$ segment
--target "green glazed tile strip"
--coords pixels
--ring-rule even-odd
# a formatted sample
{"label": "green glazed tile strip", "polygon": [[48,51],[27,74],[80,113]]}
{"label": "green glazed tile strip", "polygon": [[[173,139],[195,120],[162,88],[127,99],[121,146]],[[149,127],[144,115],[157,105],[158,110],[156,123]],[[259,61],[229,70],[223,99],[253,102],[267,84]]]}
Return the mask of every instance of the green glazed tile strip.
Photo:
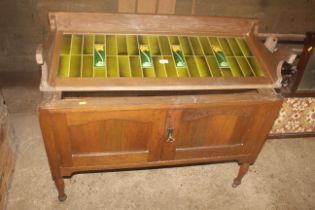
{"label": "green glazed tile strip", "polygon": [[205,55],[213,55],[213,50],[212,52],[211,47],[207,37],[199,37],[199,40],[201,44],[204,54]]}
{"label": "green glazed tile strip", "polygon": [[186,61],[188,66],[188,70],[189,70],[191,76],[194,77],[200,77],[200,73],[197,66],[194,56],[186,56]]}
{"label": "green glazed tile strip", "polygon": [[64,55],[68,55],[70,54],[70,50],[71,44],[72,35],[68,34],[67,34],[63,36],[62,41],[61,54]]}
{"label": "green glazed tile strip", "polygon": [[163,57],[161,56],[153,56],[152,59],[153,57],[153,61],[156,74],[157,77],[167,77],[167,73],[165,68],[165,64],[161,63],[161,60],[163,60]]}
{"label": "green glazed tile strip", "polygon": [[107,60],[106,58],[107,64],[107,77],[119,77],[118,60],[117,56],[107,56]]}
{"label": "green glazed tile strip", "polygon": [[229,45],[232,50],[234,56],[243,56],[243,54],[240,48],[239,47],[239,46],[236,41],[235,38],[228,38],[227,40]]}
{"label": "green glazed tile strip", "polygon": [[71,55],[80,55],[82,52],[82,35],[74,35],[72,36],[71,51]]}
{"label": "green glazed tile strip", "polygon": [[193,54],[189,41],[187,37],[179,37],[179,41],[183,51],[184,55],[193,55]]}
{"label": "green glazed tile strip", "polygon": [[119,66],[119,72],[121,77],[130,77],[132,76],[130,68],[130,64],[129,57],[127,56],[118,56]]}
{"label": "green glazed tile strip", "polygon": [[250,50],[247,45],[246,41],[242,38],[236,38],[236,40],[243,54],[243,55],[248,56],[252,56],[252,54]]}
{"label": "green glazed tile strip", "polygon": [[127,45],[126,36],[124,35],[118,35],[117,38],[117,43],[118,55],[128,55],[127,49]]}
{"label": "green glazed tile strip", "polygon": [[148,37],[150,49],[152,55],[161,55],[159,44],[157,36],[150,36]]}
{"label": "green glazed tile strip", "polygon": [[192,49],[194,53],[194,55],[202,55],[204,54],[201,46],[199,41],[197,37],[191,37],[189,38]]}
{"label": "green glazed tile strip", "polygon": [[93,56],[89,55],[83,55],[83,59],[81,60],[83,60],[82,69],[82,77],[93,77]]}
{"label": "green glazed tile strip", "polygon": [[79,77],[80,75],[81,66],[81,62],[82,56],[80,55],[71,55],[70,60],[70,64],[69,77]]}
{"label": "green glazed tile strip", "polygon": [[233,56],[232,50],[231,50],[229,45],[228,44],[227,40],[224,38],[218,38],[219,43],[222,47],[223,51],[226,56]]}
{"label": "green glazed tile strip", "polygon": [[94,37],[93,35],[92,35],[84,35],[84,41],[83,50],[83,54],[93,54]]}
{"label": "green glazed tile strip", "polygon": [[58,75],[60,77],[69,77],[69,73],[70,61],[70,56],[68,55],[64,55],[60,56],[59,70]]}
{"label": "green glazed tile strip", "polygon": [[106,35],[106,54],[109,55],[116,55],[118,54],[117,47],[117,39],[115,35]]}
{"label": "green glazed tile strip", "polygon": [[243,74],[235,58],[233,57],[227,57],[228,62],[233,76],[236,77],[242,77],[243,75]]}
{"label": "green glazed tile strip", "polygon": [[207,56],[206,59],[213,77],[222,77],[222,74],[217,62],[215,57],[213,56]]}
{"label": "green glazed tile strip", "polygon": [[161,51],[162,55],[171,55],[171,51],[169,45],[168,38],[165,36],[160,36],[159,38],[160,48],[161,46]]}
{"label": "green glazed tile strip", "polygon": [[135,35],[128,35],[127,38],[127,43],[128,55],[139,55],[138,46],[137,36]]}
{"label": "green glazed tile strip", "polygon": [[199,71],[200,77],[209,77],[211,75],[206,61],[204,57],[205,56],[194,56],[197,66],[197,67]]}
{"label": "green glazed tile strip", "polygon": [[256,76],[264,76],[264,74],[261,68],[258,64],[255,58],[253,57],[247,57],[247,59],[250,65],[254,71]]}
{"label": "green glazed tile strip", "polygon": [[155,74],[155,72],[153,68],[147,68],[143,69],[144,78],[145,77],[156,77]]}
{"label": "green glazed tile strip", "polygon": [[175,64],[172,56],[163,56],[165,60],[166,59],[169,62],[164,64],[167,74],[168,77],[178,77],[178,72],[177,72]]}
{"label": "green glazed tile strip", "polygon": [[143,77],[143,72],[141,66],[140,58],[137,56],[131,56],[129,57],[130,61],[130,65],[132,73],[132,76],[135,77]]}
{"label": "green glazed tile strip", "polygon": [[247,61],[244,57],[236,57],[236,59],[238,63],[242,70],[245,77],[254,76],[250,66],[249,65]]}

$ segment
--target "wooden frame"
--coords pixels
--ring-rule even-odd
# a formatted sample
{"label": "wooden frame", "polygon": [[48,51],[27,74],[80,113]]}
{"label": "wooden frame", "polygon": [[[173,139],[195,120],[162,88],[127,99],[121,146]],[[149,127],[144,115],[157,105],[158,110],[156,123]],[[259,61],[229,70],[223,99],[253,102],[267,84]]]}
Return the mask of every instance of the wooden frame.
{"label": "wooden frame", "polygon": [[315,132],[305,132],[301,133],[288,133],[274,134],[270,134],[268,135],[268,139],[280,139],[297,138],[302,138],[313,137],[315,136]]}
{"label": "wooden frame", "polygon": [[[189,90],[193,89],[197,90],[206,89],[241,89],[270,88],[279,87],[281,79],[281,75],[279,72],[278,64],[281,59],[267,51],[256,36],[257,26],[257,20],[253,19],[235,18],[207,17],[176,16],[156,15],[145,15],[82,13],[65,13],[60,12],[49,14],[51,29],[50,41],[46,65],[43,68],[43,78],[41,86],[41,91],[83,91],[96,90],[100,91],[109,90]],[[132,34],[163,34],[170,35],[174,34],[187,35],[201,35],[244,36],[257,60],[261,66],[265,76],[252,78],[166,78],[168,79],[156,78],[152,79],[148,78],[143,79],[135,78],[57,78],[57,70],[59,62],[59,58],[58,53],[61,46],[61,37],[64,32],[79,33],[105,33],[109,34],[113,33]],[[181,22],[186,22],[177,27],[169,27],[168,25],[177,25]],[[87,23],[97,23],[97,25]]]}
{"label": "wooden frame", "polygon": [[[66,200],[63,177],[71,176],[74,172],[86,171],[169,166],[230,161],[238,161],[241,166],[239,173],[233,183],[233,187],[238,186],[248,169],[249,165],[254,163],[263,145],[268,132],[271,128],[283,101],[277,97],[273,91],[264,90],[246,92],[242,94],[226,94],[176,96],[176,101],[173,96],[133,97],[110,97],[105,100],[98,98],[93,98],[54,100],[42,104],[39,111],[40,122],[52,175],[59,193],[59,201]],[[95,143],[85,141],[73,142],[77,139],[86,136],[98,135],[90,125],[98,127],[98,123],[107,123],[109,119],[117,119],[116,118],[135,123],[145,120],[155,124],[155,129],[150,131],[151,136],[147,138],[149,147],[142,150],[134,150],[106,152],[97,152],[100,148],[96,146],[90,151],[89,147]],[[182,148],[175,144],[164,142],[165,135],[163,130],[172,127],[179,130],[180,120],[187,120],[202,125],[198,119],[205,117],[212,122],[210,128],[218,123],[228,126],[224,129],[215,134],[224,138],[227,142],[223,144],[219,141],[216,145],[211,137],[209,143],[201,147],[195,146]],[[224,137],[231,129],[235,131],[232,136]],[[180,131],[175,131],[175,139],[180,139]],[[234,123],[235,119],[246,124]],[[81,148],[81,152],[76,152],[76,147]],[[89,133],[77,133],[84,130]],[[110,130],[116,133],[121,131]],[[76,132],[78,137],[73,136]],[[73,130],[78,125],[84,127],[78,127]]]}

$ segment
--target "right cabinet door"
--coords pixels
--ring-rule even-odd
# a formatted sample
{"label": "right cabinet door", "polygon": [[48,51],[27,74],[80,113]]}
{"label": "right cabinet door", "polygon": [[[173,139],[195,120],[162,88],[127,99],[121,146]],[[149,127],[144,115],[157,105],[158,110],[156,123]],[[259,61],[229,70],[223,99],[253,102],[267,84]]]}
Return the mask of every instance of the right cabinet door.
{"label": "right cabinet door", "polygon": [[[256,144],[262,144],[262,138],[264,139],[274,119],[268,119],[268,117],[274,118],[268,114],[267,109],[272,107],[270,103],[264,104],[246,104],[234,103],[236,104],[216,105],[210,105],[205,107],[176,110],[169,111],[166,123],[165,133],[166,133],[164,146],[162,152],[162,159],[179,159],[206,158],[218,158],[225,157],[230,160],[232,156],[238,156],[242,155],[247,156],[251,154],[255,149]],[[173,143],[167,140],[170,135],[169,131],[172,131],[171,135],[174,139]]]}

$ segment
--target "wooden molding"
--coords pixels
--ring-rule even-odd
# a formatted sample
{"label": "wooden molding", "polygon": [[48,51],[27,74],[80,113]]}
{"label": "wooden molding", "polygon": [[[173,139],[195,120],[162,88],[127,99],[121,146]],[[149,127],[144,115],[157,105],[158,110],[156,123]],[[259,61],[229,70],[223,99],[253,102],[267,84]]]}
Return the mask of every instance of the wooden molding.
{"label": "wooden molding", "polygon": [[285,133],[273,134],[269,134],[267,138],[270,139],[279,139],[296,138],[302,138],[311,137],[315,137],[315,132],[302,132],[304,133],[300,132],[302,133]]}

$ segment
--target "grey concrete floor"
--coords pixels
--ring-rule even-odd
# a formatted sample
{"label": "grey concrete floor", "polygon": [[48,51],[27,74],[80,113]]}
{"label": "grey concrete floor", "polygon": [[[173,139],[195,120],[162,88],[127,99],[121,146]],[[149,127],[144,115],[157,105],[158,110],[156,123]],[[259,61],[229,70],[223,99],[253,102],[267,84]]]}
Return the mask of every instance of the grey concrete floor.
{"label": "grey concrete floor", "polygon": [[18,146],[16,164],[7,207],[8,210],[72,210],[125,209],[190,209],[255,210],[298,210],[315,209],[315,138],[276,140],[268,140],[255,164],[251,167],[249,172],[244,179],[242,185],[235,189],[231,187],[232,180],[237,173],[238,167],[236,163],[226,163],[148,170],[135,170],[114,172],[94,173],[74,175],[71,179],[66,180],[66,191],[69,197],[64,203],[57,202],[57,194],[51,177],[35,110],[40,98],[36,76],[20,77],[20,81],[14,80],[8,75],[3,83],[4,87],[3,93],[10,111],[10,119],[14,130],[16,142]]}

